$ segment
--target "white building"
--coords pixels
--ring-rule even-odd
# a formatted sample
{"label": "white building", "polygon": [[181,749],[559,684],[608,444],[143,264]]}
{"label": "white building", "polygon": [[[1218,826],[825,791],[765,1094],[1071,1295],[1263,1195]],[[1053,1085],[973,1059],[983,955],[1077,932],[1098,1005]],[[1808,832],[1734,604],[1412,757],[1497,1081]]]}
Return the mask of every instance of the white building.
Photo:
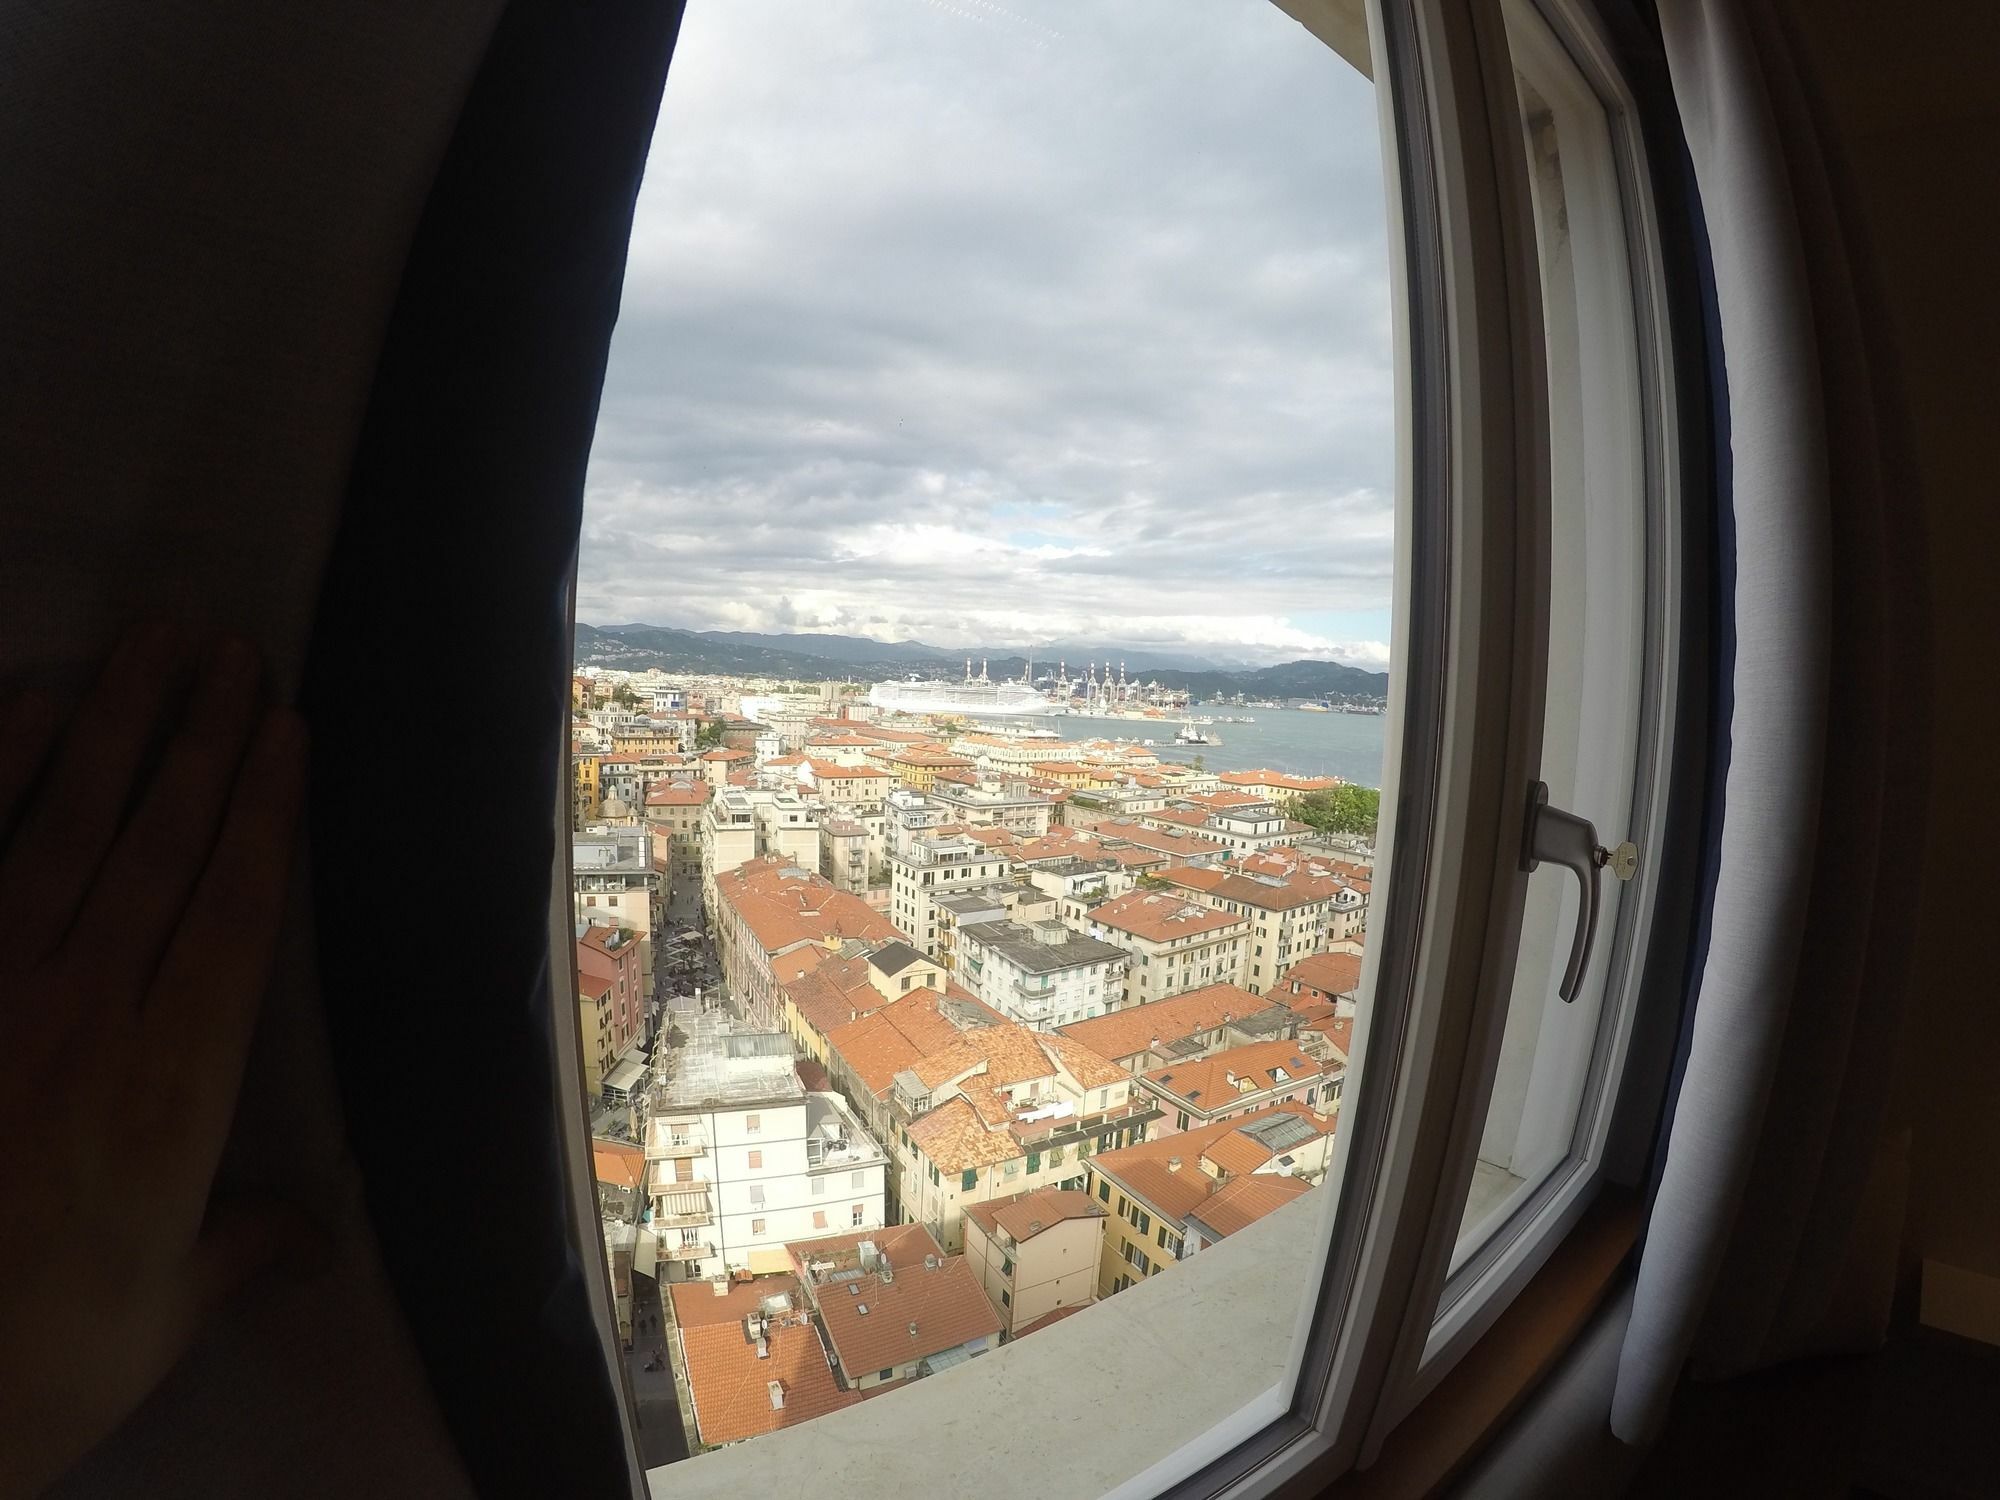
{"label": "white building", "polygon": [[689,1040],[666,1054],[646,1130],[647,1185],[661,1257],[670,1280],[714,1278],[729,1272],[773,1273],[789,1269],[786,1243],[883,1226],[886,1156],[837,1094],[807,1092],[794,1067],[790,1039],[781,1033],[741,1031],[720,1013],[678,1011],[673,1019]]}
{"label": "white building", "polygon": [[1120,1006],[1123,996],[1128,956],[1121,947],[1078,933],[1059,920],[1051,919],[1026,924],[998,920],[961,926],[957,932],[956,975],[984,1003],[1031,1030],[1044,1031],[1102,1015]]}
{"label": "white building", "polygon": [[892,847],[888,860],[891,882],[890,918],[917,949],[934,958],[940,955],[938,916],[934,902],[935,896],[971,889],[974,884],[995,881],[1010,874],[1011,860],[970,835],[919,832],[906,835],[900,851]]}
{"label": "white building", "polygon": [[816,870],[820,864],[818,816],[795,792],[729,787],[715,793],[704,808],[700,828],[703,899],[706,910],[715,911],[715,878],[766,854],[777,854],[789,863]]}

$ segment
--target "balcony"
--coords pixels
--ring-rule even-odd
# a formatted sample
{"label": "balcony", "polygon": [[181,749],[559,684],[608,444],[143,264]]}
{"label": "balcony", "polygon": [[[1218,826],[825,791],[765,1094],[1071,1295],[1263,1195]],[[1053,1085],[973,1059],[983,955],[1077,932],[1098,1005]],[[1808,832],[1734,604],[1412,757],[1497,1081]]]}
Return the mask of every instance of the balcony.
{"label": "balcony", "polygon": [[705,1259],[712,1257],[717,1253],[713,1245],[705,1243],[684,1244],[676,1242],[663,1242],[660,1249],[660,1255],[667,1260],[681,1262]]}
{"label": "balcony", "polygon": [[693,1138],[672,1138],[649,1141],[647,1148],[648,1159],[691,1159],[701,1157],[707,1153],[706,1143]]}
{"label": "balcony", "polygon": [[656,1213],[651,1223],[654,1229],[671,1229],[700,1227],[714,1222],[714,1212],[706,1194],[697,1195],[676,1193],[666,1198],[669,1210]]}

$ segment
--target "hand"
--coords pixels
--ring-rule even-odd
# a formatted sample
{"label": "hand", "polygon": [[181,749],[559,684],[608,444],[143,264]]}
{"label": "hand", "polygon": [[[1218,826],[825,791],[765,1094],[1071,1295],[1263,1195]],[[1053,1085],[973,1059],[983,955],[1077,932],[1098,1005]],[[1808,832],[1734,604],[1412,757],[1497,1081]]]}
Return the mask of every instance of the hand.
{"label": "hand", "polygon": [[287,1218],[209,1203],[283,912],[304,775],[304,726],[292,710],[261,706],[259,657],[240,641],[210,641],[186,690],[194,648],[176,627],[155,624],[125,638],[57,744],[57,716],[47,700],[31,693],[0,712],[0,1495],[34,1493],[110,1432],[168,1372],[215,1305],[276,1254]]}

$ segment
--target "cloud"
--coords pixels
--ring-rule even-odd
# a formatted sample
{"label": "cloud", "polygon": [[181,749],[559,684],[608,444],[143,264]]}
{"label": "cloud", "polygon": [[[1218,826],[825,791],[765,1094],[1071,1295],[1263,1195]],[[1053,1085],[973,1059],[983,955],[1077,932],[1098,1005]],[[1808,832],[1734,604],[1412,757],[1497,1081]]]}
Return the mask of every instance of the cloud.
{"label": "cloud", "polygon": [[1223,647],[1248,660],[1331,654],[1379,666],[1381,642],[1333,640],[1292,623],[1306,613],[1364,614],[1389,629],[1393,402],[1383,197],[1371,86],[1266,0],[1219,0],[1162,8],[1153,0],[1103,0],[1088,7],[967,0],[697,0],[686,17],[643,190],[588,481],[577,613],[597,624],[641,619],[696,628],[807,629],[992,647],[1059,639],[1123,646]]}

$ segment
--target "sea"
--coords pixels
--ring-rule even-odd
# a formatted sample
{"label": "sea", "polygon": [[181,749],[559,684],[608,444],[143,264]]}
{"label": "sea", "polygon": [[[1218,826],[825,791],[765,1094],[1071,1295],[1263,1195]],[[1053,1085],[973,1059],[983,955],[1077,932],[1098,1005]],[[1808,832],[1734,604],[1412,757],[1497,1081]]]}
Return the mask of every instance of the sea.
{"label": "sea", "polygon": [[1268,769],[1302,775],[1329,775],[1372,788],[1381,786],[1387,717],[1290,709],[1245,709],[1218,707],[1193,709],[1196,717],[1249,714],[1255,723],[1214,723],[1201,729],[1216,742],[1206,746],[1175,746],[1172,741],[1182,722],[1177,716],[1153,720],[1111,719],[1075,714],[1045,716],[1016,721],[1054,730],[1065,739],[1105,738],[1150,739],[1160,759],[1191,762],[1199,755],[1205,768],[1217,771]]}

